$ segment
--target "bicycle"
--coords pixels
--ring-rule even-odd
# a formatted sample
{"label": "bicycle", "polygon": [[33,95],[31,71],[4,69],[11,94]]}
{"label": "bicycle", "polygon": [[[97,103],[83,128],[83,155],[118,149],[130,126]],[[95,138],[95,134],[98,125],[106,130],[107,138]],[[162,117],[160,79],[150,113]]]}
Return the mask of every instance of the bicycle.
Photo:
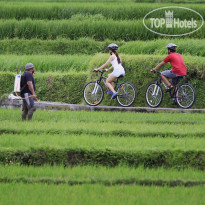
{"label": "bicycle", "polygon": [[[86,103],[91,106],[95,106],[99,105],[102,101],[104,97],[104,92],[103,88],[101,84],[101,80],[103,82],[107,89],[108,92],[109,90],[109,89],[106,84],[106,80],[107,78],[102,74],[107,71],[103,70],[99,70],[101,71],[97,71],[101,73],[101,74],[98,80],[90,82],[87,84],[86,85],[83,92],[83,96]],[[130,82],[119,83],[118,80],[124,76],[120,76],[114,81],[115,85],[115,88],[114,88],[118,93],[116,97],[117,101],[121,106],[126,107],[127,107],[133,104],[136,98],[136,90],[133,84],[129,83]]]}
{"label": "bicycle", "polygon": [[[179,84],[178,83],[184,78],[186,77],[182,76],[178,76],[176,80],[177,83],[176,84],[172,90],[167,90],[168,94],[169,92],[170,97],[174,102],[174,104],[178,104],[181,108],[186,109],[190,108],[194,104],[196,96],[195,91],[195,90],[192,85],[187,83]],[[159,106],[161,103],[163,99],[163,90],[161,86],[161,82],[165,88],[166,89],[167,89],[167,85],[162,81],[161,76],[160,76],[158,80],[155,82],[150,84],[147,89],[146,92],[146,99],[147,103],[149,106],[154,108]],[[162,74],[158,71],[153,72],[156,73],[159,75],[161,75]]]}

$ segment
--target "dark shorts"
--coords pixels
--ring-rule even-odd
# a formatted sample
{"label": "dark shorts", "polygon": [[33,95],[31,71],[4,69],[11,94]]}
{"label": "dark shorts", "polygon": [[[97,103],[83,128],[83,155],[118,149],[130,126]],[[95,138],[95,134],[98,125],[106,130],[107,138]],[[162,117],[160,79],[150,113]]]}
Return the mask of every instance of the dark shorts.
{"label": "dark shorts", "polygon": [[26,99],[23,99],[22,110],[22,111],[25,110],[30,110],[31,108],[34,109],[34,102],[33,97],[28,97],[32,95],[29,93],[24,93],[22,97]]}
{"label": "dark shorts", "polygon": [[166,77],[168,78],[172,78],[172,82],[174,86],[175,85],[179,83],[179,82],[182,78],[181,79],[177,77],[185,77],[183,75],[179,75],[175,74],[170,70],[164,70],[166,71],[162,71],[161,74]]}

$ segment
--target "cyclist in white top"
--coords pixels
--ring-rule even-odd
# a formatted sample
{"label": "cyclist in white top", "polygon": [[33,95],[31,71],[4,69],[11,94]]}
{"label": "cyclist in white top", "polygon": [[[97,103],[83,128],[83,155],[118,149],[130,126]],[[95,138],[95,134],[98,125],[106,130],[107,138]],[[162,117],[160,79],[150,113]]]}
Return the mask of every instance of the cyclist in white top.
{"label": "cyclist in white top", "polygon": [[117,78],[121,76],[123,77],[125,75],[125,71],[122,65],[121,64],[121,59],[116,50],[118,49],[118,46],[115,44],[113,43],[108,46],[110,54],[111,55],[105,64],[104,64],[98,68],[95,68],[94,71],[95,72],[104,68],[108,66],[109,62],[110,63],[113,65],[109,68],[104,70],[107,72],[113,69],[115,70],[107,76],[109,77],[106,79],[106,83],[108,87],[111,90],[107,93],[110,94],[111,94],[111,100],[115,97],[117,96],[117,92],[114,89],[114,83],[113,81]]}

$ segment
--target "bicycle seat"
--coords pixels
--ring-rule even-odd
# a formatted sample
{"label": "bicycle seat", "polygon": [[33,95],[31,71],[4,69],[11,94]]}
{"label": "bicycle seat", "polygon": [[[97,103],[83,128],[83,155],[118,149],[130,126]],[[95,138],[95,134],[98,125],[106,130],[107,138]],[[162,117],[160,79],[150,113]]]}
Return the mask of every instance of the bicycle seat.
{"label": "bicycle seat", "polygon": [[184,76],[177,76],[176,79],[184,79],[186,77]]}
{"label": "bicycle seat", "polygon": [[119,79],[124,77],[124,75],[119,75],[121,76],[117,77]]}
{"label": "bicycle seat", "polygon": [[185,78],[185,76],[178,76],[172,79],[172,84],[176,86],[181,80]]}

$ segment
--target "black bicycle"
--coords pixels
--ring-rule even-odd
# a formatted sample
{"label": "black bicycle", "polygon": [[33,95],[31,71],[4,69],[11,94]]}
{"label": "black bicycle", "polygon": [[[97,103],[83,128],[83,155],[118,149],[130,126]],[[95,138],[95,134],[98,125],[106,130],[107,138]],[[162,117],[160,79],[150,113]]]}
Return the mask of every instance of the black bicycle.
{"label": "black bicycle", "polygon": [[[90,82],[85,86],[83,94],[84,99],[87,104],[91,106],[95,106],[99,105],[102,101],[104,97],[104,92],[103,88],[101,84],[101,80],[103,82],[107,89],[108,92],[109,90],[106,84],[106,80],[107,78],[102,74],[107,71],[103,70],[101,70],[99,71],[101,74],[98,80]],[[117,100],[120,105],[126,107],[131,106],[134,102],[136,98],[136,90],[133,84],[129,83],[130,82],[119,83],[118,80],[124,76],[119,76],[115,82],[114,80],[115,86],[115,88],[114,88],[118,93],[116,97]]]}
{"label": "black bicycle", "polygon": [[[171,99],[173,100],[174,104],[178,104],[181,108],[187,109],[191,107],[194,104],[196,96],[195,91],[195,90],[192,85],[187,83],[179,84],[178,84],[184,77],[185,76],[180,76],[176,78],[176,84],[173,89],[167,91],[169,94]],[[159,79],[155,82],[150,84],[147,89],[146,92],[146,99],[147,103],[149,106],[154,108],[159,106],[161,103],[163,99],[163,90],[161,86],[161,82],[164,86],[166,90],[167,89],[167,85],[162,81],[161,77],[161,73],[158,71],[154,71],[159,75],[160,75]]]}

